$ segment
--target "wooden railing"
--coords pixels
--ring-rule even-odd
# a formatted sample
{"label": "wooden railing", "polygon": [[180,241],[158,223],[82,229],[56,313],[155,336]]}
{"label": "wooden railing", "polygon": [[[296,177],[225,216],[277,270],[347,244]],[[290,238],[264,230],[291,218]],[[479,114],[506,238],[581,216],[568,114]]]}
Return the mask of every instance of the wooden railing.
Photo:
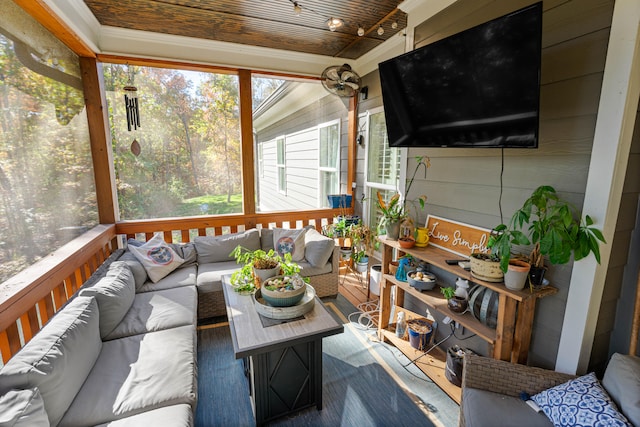
{"label": "wooden railing", "polygon": [[72,241],[0,285],[0,354],[4,363],[33,337],[42,327],[87,280],[91,275],[117,247],[117,236],[122,235],[129,238],[143,237],[146,241],[157,232],[162,232],[166,242],[191,242],[195,236],[218,235],[256,228],[300,228],[307,225],[314,225],[319,231],[323,225],[333,222],[334,216],[345,214],[344,209],[324,209],[311,211],[283,212],[246,215],[228,215],[129,221],[124,221],[114,224],[100,225]]}

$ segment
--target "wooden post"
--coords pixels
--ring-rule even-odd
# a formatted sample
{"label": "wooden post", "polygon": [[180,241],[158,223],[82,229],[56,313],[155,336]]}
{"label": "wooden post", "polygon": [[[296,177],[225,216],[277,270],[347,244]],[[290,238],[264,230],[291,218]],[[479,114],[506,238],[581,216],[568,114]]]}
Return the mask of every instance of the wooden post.
{"label": "wooden post", "polygon": [[630,340],[629,350],[629,354],[636,355],[638,344],[640,329],[640,276],[639,274],[636,289],[636,293],[631,333]]}
{"label": "wooden post", "polygon": [[87,115],[94,172],[96,196],[97,200],[99,221],[102,224],[114,224],[119,218],[119,212],[115,184],[115,177],[110,132],[102,71],[102,65],[94,58],[80,57],[80,62]]}
{"label": "wooden post", "polygon": [[252,103],[251,72],[248,70],[239,70],[238,74],[239,80],[241,136],[241,155],[243,203],[243,214],[248,215],[255,214],[256,210],[255,197],[255,181],[254,158],[254,144],[252,120]]}
{"label": "wooden post", "polygon": [[348,124],[348,158],[347,181],[347,193],[352,195],[352,200],[350,208],[353,209],[355,202],[355,189],[352,185],[356,180],[356,160],[357,144],[356,140],[357,136],[357,108],[358,96],[357,94],[349,99]]}

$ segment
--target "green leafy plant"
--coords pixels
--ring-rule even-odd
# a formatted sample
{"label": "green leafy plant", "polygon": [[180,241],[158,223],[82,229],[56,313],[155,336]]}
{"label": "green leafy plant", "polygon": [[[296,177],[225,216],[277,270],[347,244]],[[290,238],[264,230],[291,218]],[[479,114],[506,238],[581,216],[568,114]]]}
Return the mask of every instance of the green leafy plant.
{"label": "green leafy plant", "polygon": [[512,245],[526,245],[530,243],[526,235],[522,232],[508,227],[504,224],[501,224],[492,230],[491,234],[487,243],[487,247],[491,249],[493,254],[500,260],[500,267],[503,273],[506,273],[508,269],[509,261],[511,259]]}
{"label": "green leafy plant", "polygon": [[544,255],[548,256],[551,264],[564,264],[568,262],[573,254],[575,260],[581,259],[593,253],[596,260],[600,264],[600,258],[599,243],[607,243],[601,231],[593,226],[594,222],[590,215],[585,215],[584,219],[579,219],[578,211],[567,202],[561,199],[554,188],[550,186],[539,186],[524,203],[522,207],[514,213],[511,222],[513,229],[521,229],[525,224],[529,225],[527,229],[528,235],[526,244],[533,244],[534,246],[529,259],[532,266],[544,267]]}
{"label": "green leafy plant", "polygon": [[357,263],[365,259],[366,258],[368,258],[366,251],[362,250],[358,251],[355,251],[352,257],[356,263]]}
{"label": "green leafy plant", "polygon": [[440,289],[442,291],[441,292],[447,300],[452,299],[455,294],[455,288],[451,287],[444,287]]}
{"label": "green leafy plant", "polygon": [[261,249],[255,250],[251,250],[239,245],[231,252],[230,256],[233,256],[238,264],[248,264],[258,269],[266,269],[275,268],[282,260],[279,254],[272,249],[265,251]]}

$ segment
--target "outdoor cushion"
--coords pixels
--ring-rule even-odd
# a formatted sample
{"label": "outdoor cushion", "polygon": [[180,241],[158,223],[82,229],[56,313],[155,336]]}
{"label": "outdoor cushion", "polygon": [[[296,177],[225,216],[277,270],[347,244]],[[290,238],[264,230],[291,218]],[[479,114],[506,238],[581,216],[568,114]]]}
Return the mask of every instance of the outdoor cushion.
{"label": "outdoor cushion", "polygon": [[222,291],[222,286],[221,277],[226,274],[231,274],[241,268],[235,261],[227,261],[229,262],[224,262],[201,264],[198,267],[197,281],[196,285],[199,293]]}
{"label": "outdoor cushion", "polygon": [[142,287],[147,281],[148,277],[147,273],[145,269],[138,259],[130,251],[126,251],[118,260],[117,262],[121,262],[127,265],[133,273],[135,281],[136,290]]}
{"label": "outdoor cushion", "polygon": [[197,236],[194,241],[197,253],[198,264],[203,264],[216,262],[231,261],[236,259],[229,254],[239,245],[244,247],[252,251],[260,248],[260,238],[258,229],[251,229],[246,231],[238,233],[228,234],[217,236]]}
{"label": "outdoor cushion", "polygon": [[305,235],[305,253],[304,257],[313,267],[322,267],[328,262],[334,250],[335,244],[334,239],[325,236],[314,229],[309,229]]}
{"label": "outdoor cushion", "polygon": [[167,276],[155,283],[151,281],[148,281],[136,291],[139,293],[168,289],[185,286],[192,286],[196,284],[197,267],[195,266],[188,267],[175,270]]}
{"label": "outdoor cushion", "polygon": [[143,265],[151,281],[157,282],[184,263],[184,260],[165,242],[161,233],[156,233],[154,237],[141,246],[129,246],[129,249]]}
{"label": "outdoor cushion", "polygon": [[631,426],[623,415],[619,412],[607,393],[602,387],[593,372],[543,391],[531,397],[553,423],[557,427],[563,426],[572,427],[601,425],[614,426]]}
{"label": "outdoor cushion", "polygon": [[[168,245],[185,261],[177,268],[181,268],[197,264],[197,254],[194,243],[187,243],[183,244],[177,243],[168,243]],[[138,247],[142,246],[145,242],[136,239],[130,238],[127,241],[127,245]]]}
{"label": "outdoor cushion", "polygon": [[193,411],[190,405],[184,404],[179,404],[166,407],[160,408],[122,419],[102,424],[95,427],[135,427],[146,426],[150,427],[157,426],[188,427],[193,426]]}
{"label": "outdoor cushion", "polygon": [[605,372],[602,383],[612,399],[617,405],[620,410],[633,425],[640,426],[640,357],[631,355],[626,355],[614,353],[611,358]]}
{"label": "outdoor cushion", "polygon": [[122,320],[113,331],[103,338],[105,341],[138,334],[192,324],[197,324],[197,294],[195,286],[185,286],[176,288],[136,294],[132,305]]}
{"label": "outdoor cushion", "polygon": [[15,427],[49,427],[49,420],[38,388],[23,390],[11,390],[0,397],[0,426]]}
{"label": "outdoor cushion", "polygon": [[79,295],[90,297],[95,297],[98,304],[100,316],[99,326],[100,330],[100,336],[103,338],[111,332],[121,321],[131,306],[135,296],[135,283],[133,274],[127,265],[122,263],[116,263],[110,267],[105,276],[92,286],[88,287],[84,287],[80,290]]}
{"label": "outdoor cushion", "polygon": [[283,258],[286,253],[290,253],[292,257],[292,261],[297,262],[304,259],[305,251],[305,237],[306,229],[290,229],[292,230],[278,228],[273,230],[273,239],[274,245],[273,247],[278,254]]}
{"label": "outdoor cushion", "polygon": [[26,344],[0,371],[0,394],[13,389],[24,389],[36,387],[40,390],[51,425],[56,426],[83,384],[97,359],[102,347],[99,332],[99,319],[98,304],[94,298],[80,296],[75,298],[52,318],[33,339]]}
{"label": "outdoor cushion", "polygon": [[301,228],[295,229],[287,229],[275,227],[276,228],[264,228],[260,229],[260,248],[265,251],[269,251],[271,249],[275,249],[274,242],[274,230],[306,230],[315,229],[314,225],[308,225],[300,229]]}
{"label": "outdoor cushion", "polygon": [[197,395],[196,374],[196,325],[191,325],[122,338],[104,342],[100,356],[60,424],[68,427],[94,425],[105,423],[162,407],[180,404],[188,404],[194,409]]}
{"label": "outdoor cushion", "polygon": [[323,266],[315,267],[308,262],[304,261],[300,261],[297,263],[301,268],[300,275],[305,276],[314,276],[324,274],[331,273],[333,267],[331,263],[327,263]]}
{"label": "outdoor cushion", "polygon": [[549,427],[553,425],[544,413],[535,411],[523,401],[518,398],[484,390],[465,387],[463,391],[462,399],[463,403],[463,414],[466,427]]}

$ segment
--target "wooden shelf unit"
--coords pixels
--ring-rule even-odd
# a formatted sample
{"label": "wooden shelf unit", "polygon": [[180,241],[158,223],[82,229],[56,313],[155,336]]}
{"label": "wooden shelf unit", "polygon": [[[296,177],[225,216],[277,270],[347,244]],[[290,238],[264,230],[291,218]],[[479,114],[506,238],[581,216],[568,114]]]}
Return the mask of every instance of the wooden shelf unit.
{"label": "wooden shelf unit", "polygon": [[[510,361],[514,363],[526,363],[531,337],[531,332],[537,299],[557,293],[557,289],[551,286],[547,286],[532,292],[527,288],[521,291],[514,291],[505,287],[503,283],[486,282],[476,278],[469,272],[456,265],[448,265],[445,260],[463,258],[445,250],[431,246],[420,248],[402,249],[396,241],[387,240],[385,235],[378,238],[382,244],[382,277],[380,287],[380,316],[378,332],[379,338],[393,344],[412,360],[423,353],[410,347],[408,342],[395,336],[395,324],[388,321],[392,310],[396,313],[400,310],[405,312],[408,319],[422,316],[403,308],[405,292],[421,301],[430,308],[438,311],[456,321],[488,343],[493,358]],[[392,259],[394,248],[398,251],[399,256],[405,253],[436,267],[454,274],[473,283],[479,284],[495,291],[499,294],[499,304],[496,329],[491,328],[481,323],[470,313],[460,314],[450,311],[439,287],[429,291],[420,291],[401,281],[389,274],[389,263]],[[460,389],[449,382],[444,375],[444,366],[446,362],[446,352],[440,349],[435,349],[418,361],[425,359],[425,363],[415,363],[418,367],[459,404],[460,398]],[[391,284],[396,286],[395,306],[391,307]]]}

